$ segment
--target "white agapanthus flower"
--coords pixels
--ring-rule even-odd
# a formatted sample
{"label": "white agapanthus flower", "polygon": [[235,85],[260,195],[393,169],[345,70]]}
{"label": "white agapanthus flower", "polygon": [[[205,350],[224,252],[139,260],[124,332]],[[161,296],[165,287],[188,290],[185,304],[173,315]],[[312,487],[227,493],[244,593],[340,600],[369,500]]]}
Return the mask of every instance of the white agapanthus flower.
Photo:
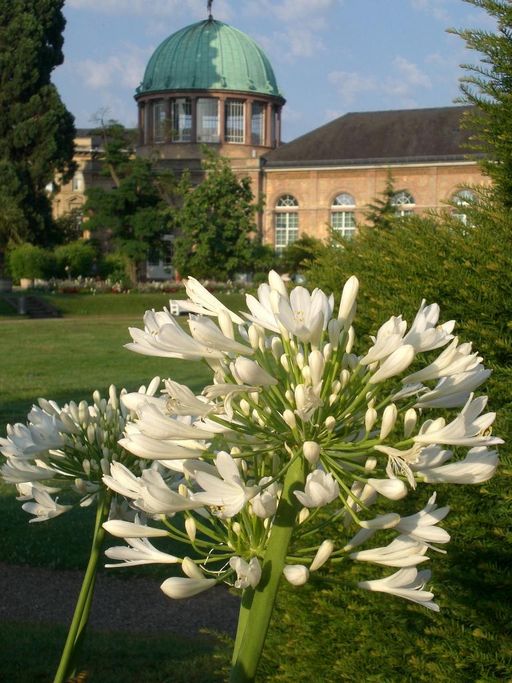
{"label": "white agapanthus flower", "polygon": [[[39,399],[39,405],[34,405],[28,414],[27,424],[8,425],[6,438],[0,438],[0,451],[6,459],[0,470],[0,475],[6,481],[23,488],[24,510],[35,515],[34,521],[44,521],[68,511],[78,502],[83,506],[92,503],[104,486],[102,480],[103,475],[108,472],[112,462],[129,464],[132,471],[140,468],[139,462],[119,445],[119,441],[131,418],[136,415],[122,401],[125,390],[118,394],[115,387],[110,386],[108,399],[102,398],[97,390],[93,395],[93,402],[68,403],[61,407],[54,401]],[[137,395],[139,399],[152,400],[161,380],[156,378],[147,388],[142,387]]]}
{"label": "white agapanthus flower", "polygon": [[[131,349],[141,354],[207,362],[213,378],[199,395],[169,378],[159,395],[128,394],[124,400],[133,417],[126,426],[120,445],[149,465],[136,473],[120,462],[111,463],[102,480],[150,520],[145,536],[143,521],[110,520],[105,528],[129,544],[109,552],[124,563],[153,561],[160,553],[175,558],[163,548],[167,538],[192,545],[191,557],[177,558],[185,576],[168,578],[161,589],[173,598],[189,597],[221,582],[253,593],[254,601],[278,581],[268,579],[275,570],[295,586],[307,582],[311,573],[346,560],[400,568],[390,577],[360,582],[361,588],[393,594],[433,609],[439,609],[424,584],[429,574],[415,570],[451,538],[441,525],[449,507],[438,507],[434,493],[417,513],[406,515],[378,507],[384,497],[393,504],[424,483],[479,483],[492,477],[498,463],[494,447],[502,441],[491,432],[494,413],[483,413],[487,398],[473,393],[490,375],[477,352],[453,335],[454,321],[440,323],[440,306],[423,301],[410,326],[399,314],[382,323],[365,352],[358,349],[355,321],[358,280],[352,276],[344,286],[337,312],[332,295],[289,286],[273,270],[254,295],[246,295],[247,312],[231,311],[192,277],[185,282],[189,301],[179,303],[180,310],[189,312],[188,330],[166,310],[146,312],[143,330],[131,329]],[[10,466],[9,475],[16,483],[42,480],[47,460],[26,454],[50,442],[53,422],[64,419],[48,410],[46,418],[34,420],[33,431],[13,427],[1,444]],[[327,538],[317,547],[310,547],[316,532],[324,533],[330,520],[346,538],[342,543]],[[33,476],[23,474],[26,463],[35,468]],[[146,539],[155,537],[158,549]]]}

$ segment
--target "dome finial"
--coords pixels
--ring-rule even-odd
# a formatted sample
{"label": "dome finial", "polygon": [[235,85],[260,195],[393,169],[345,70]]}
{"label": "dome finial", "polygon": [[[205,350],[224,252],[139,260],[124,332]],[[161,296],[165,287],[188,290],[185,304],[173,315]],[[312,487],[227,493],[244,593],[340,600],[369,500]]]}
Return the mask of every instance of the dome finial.
{"label": "dome finial", "polygon": [[208,16],[208,20],[211,21],[213,20],[212,12],[212,8],[213,0],[208,0],[207,5]]}

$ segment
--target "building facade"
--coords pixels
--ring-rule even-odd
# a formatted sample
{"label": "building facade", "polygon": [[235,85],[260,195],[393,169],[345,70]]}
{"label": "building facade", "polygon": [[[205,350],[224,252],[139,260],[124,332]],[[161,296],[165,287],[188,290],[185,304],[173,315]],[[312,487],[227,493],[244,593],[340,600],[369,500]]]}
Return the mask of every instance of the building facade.
{"label": "building facade", "polygon": [[[196,183],[202,178],[201,162],[205,145],[230,159],[235,174],[250,177],[254,193],[264,206],[257,223],[264,241],[280,251],[304,234],[326,239],[332,229],[345,236],[353,235],[358,225],[364,224],[366,208],[383,192],[391,173],[397,213],[403,215],[442,208],[453,201],[460,206],[460,217],[464,218],[463,207],[472,193],[467,187],[489,182],[481,173],[476,157],[468,156],[467,145],[470,134],[462,125],[467,107],[446,107],[426,109],[349,113],[283,145],[281,117],[285,100],[278,87],[274,71],[264,51],[249,36],[212,18],[187,26],[164,40],[149,60],[135,98],[138,109],[138,155],[156,157],[160,166],[178,174],[188,169]],[[56,217],[83,206],[85,188],[110,182],[100,174],[100,138],[79,130],[76,143],[77,174],[55,197],[54,210]],[[164,276],[155,266],[147,275]]]}

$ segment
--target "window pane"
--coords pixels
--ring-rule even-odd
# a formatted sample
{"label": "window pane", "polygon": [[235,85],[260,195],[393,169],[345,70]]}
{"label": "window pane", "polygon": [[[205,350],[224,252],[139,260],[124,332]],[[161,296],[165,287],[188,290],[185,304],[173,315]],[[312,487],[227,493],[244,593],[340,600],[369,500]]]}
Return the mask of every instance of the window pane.
{"label": "window pane", "polygon": [[278,253],[282,252],[285,247],[298,239],[298,212],[277,212],[275,215],[275,249]]}
{"label": "window pane", "polygon": [[227,100],[225,106],[225,138],[226,142],[244,143],[244,101]]}
{"label": "window pane", "polygon": [[335,199],[332,206],[355,206],[355,199],[351,194],[347,193],[340,193]]}
{"label": "window pane", "polygon": [[344,237],[352,237],[355,233],[356,226],[355,217],[355,213],[351,211],[336,211],[331,213],[331,227],[339,234]]}
{"label": "window pane", "polygon": [[165,105],[163,101],[159,102],[154,102],[153,107],[154,142],[163,142],[165,138],[165,122],[166,116],[165,109]]}
{"label": "window pane", "polygon": [[172,140],[178,142],[191,142],[192,125],[191,104],[190,100],[183,98],[172,100]]}
{"label": "window pane", "polygon": [[252,106],[251,123],[251,141],[253,145],[264,145],[264,126],[265,104],[260,102],[253,102]]}
{"label": "window pane", "polygon": [[213,98],[199,98],[197,102],[197,138],[198,142],[219,142],[219,127],[218,104],[218,100]]}

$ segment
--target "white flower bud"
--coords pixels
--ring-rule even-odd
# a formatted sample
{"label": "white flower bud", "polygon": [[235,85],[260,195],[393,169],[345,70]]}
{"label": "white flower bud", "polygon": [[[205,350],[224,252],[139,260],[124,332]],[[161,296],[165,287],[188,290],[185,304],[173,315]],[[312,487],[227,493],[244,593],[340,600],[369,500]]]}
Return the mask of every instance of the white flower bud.
{"label": "white flower bud", "polygon": [[90,444],[94,444],[96,440],[96,430],[94,425],[90,423],[87,427],[86,433],[87,435],[87,439]]}
{"label": "white flower bud", "polygon": [[234,340],[234,333],[233,322],[227,310],[221,308],[218,314],[218,318],[219,326],[223,334],[228,338]]}
{"label": "white flower bud", "polygon": [[288,358],[286,354],[282,354],[280,358],[280,362],[285,371],[288,372],[290,371],[290,367]]}
{"label": "white flower bud", "polygon": [[212,587],[216,584],[216,580],[203,578],[199,579],[193,579],[182,577],[171,577],[163,582],[161,585],[161,589],[165,594],[174,599],[183,599],[191,597]]}
{"label": "white flower bud", "polygon": [[405,438],[410,437],[415,427],[417,420],[417,415],[416,411],[412,408],[411,408],[406,411],[404,418],[404,434]]}
{"label": "white flower bud", "polygon": [[389,404],[384,410],[382,419],[380,435],[380,440],[385,440],[392,431],[395,425],[398,414],[397,408],[395,404]]}
{"label": "white flower bud", "polygon": [[283,412],[282,418],[283,416],[283,419],[286,423],[292,430],[296,428],[296,419],[294,414],[291,410],[287,409]]}
{"label": "white flower bud", "polygon": [[303,368],[305,361],[304,357],[302,353],[297,353],[295,358],[297,366],[301,369]]}
{"label": "white flower bud", "polygon": [[79,422],[83,424],[87,424],[89,421],[89,412],[88,405],[86,401],[82,401],[79,403],[78,410]]}
{"label": "white flower bud", "polygon": [[243,414],[248,417],[251,411],[251,409],[250,405],[247,401],[246,399],[241,399],[240,402],[240,408]]}
{"label": "white flower bud", "polygon": [[310,373],[313,386],[317,385],[322,379],[323,374],[325,365],[323,354],[317,350],[313,350],[309,355],[308,360],[308,364],[310,369]]}
{"label": "white flower bud", "polygon": [[278,292],[283,298],[288,299],[288,294],[285,283],[279,274],[276,271],[272,270],[269,272],[268,279],[269,285],[272,291]]}
{"label": "white flower bud", "polygon": [[408,491],[406,484],[402,480],[396,479],[375,479],[369,478],[367,484],[386,498],[393,500],[398,500],[406,496]]}
{"label": "white flower bud", "polygon": [[371,456],[366,459],[366,461],[364,467],[366,471],[370,471],[374,470],[377,465],[377,459],[375,456]]}
{"label": "white flower bud", "polygon": [[232,527],[233,532],[238,536],[240,535],[241,531],[241,527],[240,523],[236,522],[233,522]]}
{"label": "white flower bud", "polygon": [[310,566],[310,571],[316,571],[328,560],[332,553],[334,549],[334,544],[329,540],[324,540],[319,547],[315,556]]}
{"label": "white flower bud", "polygon": [[243,384],[247,384],[253,386],[266,386],[275,385],[279,382],[273,377],[256,362],[244,357],[239,356],[233,365],[239,378],[240,378]]}
{"label": "white flower bud", "polygon": [[341,330],[341,326],[340,321],[334,319],[330,319],[328,326],[328,331],[329,341],[332,346],[332,348],[336,350],[338,347]]}
{"label": "white flower bud", "polygon": [[275,336],[271,340],[271,350],[274,357],[276,361],[280,359],[283,352],[283,345],[281,339]]}
{"label": "white flower bud", "polygon": [[112,407],[112,408],[116,409],[119,407],[119,403],[117,393],[116,387],[114,385],[110,385],[109,390],[109,402]]}
{"label": "white flower bud", "polygon": [[182,563],[182,570],[189,578],[194,579],[203,579],[204,581],[204,576],[202,572],[198,566],[188,557],[184,557]]}
{"label": "white flower bud", "polygon": [[411,345],[403,345],[397,349],[382,362],[378,370],[370,377],[369,381],[371,384],[375,384],[400,374],[412,363],[415,357],[415,348]]}
{"label": "white flower bud", "polygon": [[329,416],[325,419],[324,423],[327,430],[331,432],[334,428],[336,424],[336,420],[333,416]]}
{"label": "white flower bud", "polygon": [[306,384],[311,384],[312,382],[311,371],[310,366],[306,365],[302,368],[301,373],[302,375]]}
{"label": "white flower bud", "polygon": [[333,352],[333,348],[331,344],[330,343],[326,343],[323,348],[323,357],[326,362],[331,358]]}
{"label": "white flower bud", "polygon": [[89,459],[83,459],[82,462],[82,468],[84,472],[87,476],[89,476],[91,471],[91,464]]}
{"label": "white flower bud", "polygon": [[260,335],[255,325],[253,324],[249,326],[248,332],[249,342],[252,348],[256,351],[259,347],[260,341]]}
{"label": "white flower bud", "polygon": [[372,407],[373,408],[368,408],[365,414],[365,426],[366,432],[370,432],[374,425],[377,419],[378,415],[376,410]]}
{"label": "white flower bud", "polygon": [[342,293],[338,314],[338,319],[346,331],[349,328],[355,315],[356,309],[356,299],[359,287],[359,281],[355,276],[351,276],[345,284]]}
{"label": "white flower bud", "polygon": [[348,331],[348,336],[346,345],[345,350],[347,354],[351,354],[352,349],[355,342],[355,331],[353,327],[351,326]]}
{"label": "white flower bud", "polygon": [[298,517],[298,521],[299,525],[305,522],[308,518],[310,514],[310,511],[306,508],[302,508],[300,512]]}
{"label": "white flower bud", "polygon": [[188,536],[191,542],[194,543],[195,541],[197,527],[194,518],[190,516],[191,517],[186,517],[185,522],[185,529]]}
{"label": "white flower bud", "polygon": [[309,571],[307,567],[303,565],[284,565],[283,573],[288,582],[296,586],[304,585],[307,581],[309,577]]}
{"label": "white flower bud", "polygon": [[285,397],[290,405],[296,406],[295,405],[295,399],[293,391],[292,391],[289,389],[287,389],[285,393]]}
{"label": "white flower bud", "polygon": [[100,466],[103,474],[108,476],[109,474],[110,476],[110,462],[107,458],[103,457],[100,461]]}
{"label": "white flower bud", "polygon": [[309,463],[313,465],[316,464],[319,458],[321,447],[317,442],[311,441],[306,441],[303,445],[303,452],[304,456]]}
{"label": "white flower bud", "polygon": [[340,373],[340,389],[344,389],[346,387],[350,380],[350,374],[349,370],[345,369],[343,369]]}
{"label": "white flower bud", "polygon": [[187,486],[185,484],[181,483],[178,487],[178,494],[183,497],[188,498],[189,494],[189,490]]}

